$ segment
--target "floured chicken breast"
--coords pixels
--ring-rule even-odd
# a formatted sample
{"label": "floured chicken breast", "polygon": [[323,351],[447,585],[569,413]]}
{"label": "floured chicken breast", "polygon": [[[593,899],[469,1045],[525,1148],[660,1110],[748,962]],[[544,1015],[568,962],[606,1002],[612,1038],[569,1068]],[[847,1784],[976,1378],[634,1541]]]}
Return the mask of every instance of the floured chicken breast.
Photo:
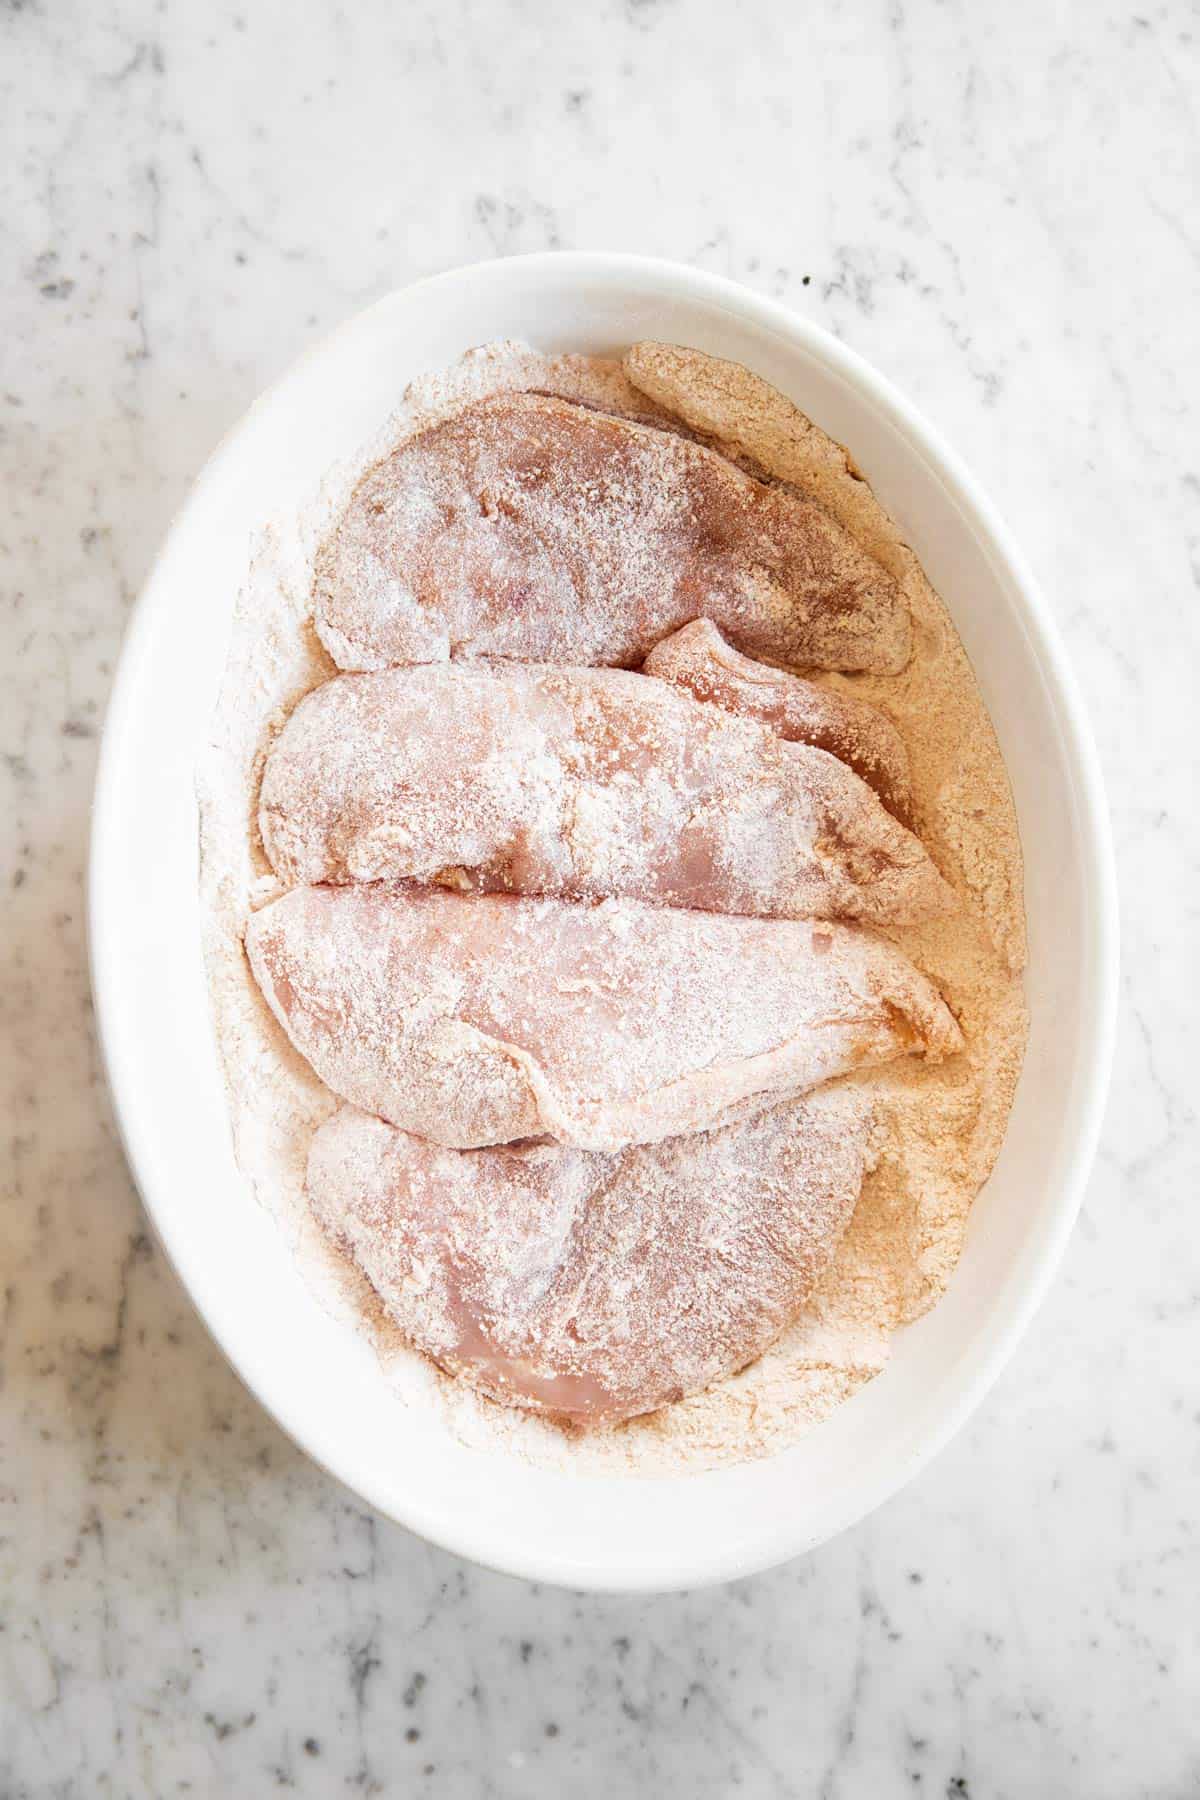
{"label": "floured chicken breast", "polygon": [[600,1151],[711,1128],[857,1067],[915,1053],[937,1060],[961,1048],[961,1031],[934,985],[894,947],[857,928],[811,921],[771,921],[647,907],[629,900],[593,906],[406,886],[297,887],[251,916],[244,941],[258,985],[293,1044],[336,1095],[434,1142],[464,1148],[538,1137]]}
{"label": "floured chicken breast", "polygon": [[897,582],[818,503],[790,489],[759,481],[694,439],[544,394],[509,392],[475,402],[403,443],[366,474],[318,556],[314,580],[315,628],[338,667],[352,671],[487,655],[579,665],[637,666],[660,638],[697,617],[711,618],[740,650],[792,666],[896,673],[910,658],[912,636],[907,603]]}
{"label": "floured chicken breast", "polygon": [[[611,669],[559,669],[499,663],[488,666],[441,665],[337,677],[303,699],[269,753],[261,789],[259,827],[274,870],[287,885],[413,878],[480,890],[590,898],[625,896],[681,907],[768,917],[846,918],[874,924],[910,922],[953,907],[954,897],[917,838],[894,819],[867,785],[826,750],[782,741],[766,724],[740,719],[652,676]],[[797,704],[785,689],[777,708]]]}
{"label": "floured chicken breast", "polygon": [[890,811],[905,821],[911,816],[911,785],[908,754],[899,731],[878,707],[742,655],[726,642],[710,620],[695,620],[654,647],[644,663],[644,673],[684,688],[698,698],[744,718],[761,721],[785,741],[815,746],[841,760],[874,790]]}
{"label": "floured chicken breast", "polygon": [[463,1151],[437,1147],[355,1109],[343,1109],[317,1132],[310,1151],[307,1188],[314,1214],[369,1279],[389,1315],[415,1346],[495,1399],[583,1423],[616,1422],[700,1390],[759,1356],[799,1312],[841,1240],[859,1195],[865,1164],[868,1110],[852,1090],[833,1087],[717,1131],[604,1155],[543,1144]]}

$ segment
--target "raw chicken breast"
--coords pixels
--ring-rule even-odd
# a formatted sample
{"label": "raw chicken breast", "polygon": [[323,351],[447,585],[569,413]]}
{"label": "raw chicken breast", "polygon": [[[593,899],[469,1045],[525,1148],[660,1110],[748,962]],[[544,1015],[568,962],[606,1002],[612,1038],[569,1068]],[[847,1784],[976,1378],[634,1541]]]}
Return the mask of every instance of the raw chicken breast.
{"label": "raw chicken breast", "polygon": [[758,482],[715,451],[687,437],[537,393],[504,393],[472,404],[408,440],[366,473],[318,557],[314,585],[315,627],[338,667],[353,671],[484,655],[572,664],[637,666],[660,638],[697,616],[710,617],[740,649],[787,665],[897,673],[911,653],[911,622],[901,587],[817,503],[789,489]]}
{"label": "raw chicken breast", "polygon": [[894,947],[856,928],[823,923],[770,921],[652,908],[627,900],[591,906],[405,886],[295,888],[251,916],[245,944],[259,986],[293,1044],[336,1095],[440,1144],[471,1147],[542,1136],[584,1148],[608,1150],[714,1126],[858,1066],[919,1052],[938,1059],[961,1048],[960,1029],[936,990]]}
{"label": "raw chicken breast", "polygon": [[368,1278],[392,1320],[414,1345],[494,1399],[582,1423],[617,1422],[700,1390],[758,1357],[797,1315],[832,1257],[857,1202],[864,1171],[868,1111],[859,1096],[844,1087],[824,1090],[721,1130],[605,1155],[541,1144],[463,1151],[440,1148],[354,1109],[342,1109],[315,1134],[308,1163],[308,1194],[316,1217]]}
{"label": "raw chicken breast", "polygon": [[772,917],[837,917],[879,924],[909,922],[952,907],[955,898],[920,844],[852,771],[821,749],[783,742],[767,726],[731,715],[651,676],[610,669],[559,669],[499,663],[489,666],[441,665],[338,677],[308,695],[296,708],[267,759],[260,797],[260,827],[271,865],[286,884],[414,878],[470,889],[589,898],[625,896],[678,906]]}
{"label": "raw chicken breast", "polygon": [[785,740],[814,746],[838,758],[874,789],[889,810],[907,822],[911,815],[911,788],[908,753],[898,730],[879,708],[742,655],[726,642],[711,621],[702,619],[688,624],[655,647],[644,662],[644,673],[678,685],[701,699],[742,717],[760,721]]}

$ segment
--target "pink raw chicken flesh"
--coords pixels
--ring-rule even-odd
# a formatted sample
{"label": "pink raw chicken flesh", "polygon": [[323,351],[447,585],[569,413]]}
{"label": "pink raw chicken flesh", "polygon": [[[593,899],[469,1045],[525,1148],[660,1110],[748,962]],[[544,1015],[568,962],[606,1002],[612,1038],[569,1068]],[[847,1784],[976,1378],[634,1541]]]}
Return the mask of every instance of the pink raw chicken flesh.
{"label": "pink raw chicken flesh", "polygon": [[907,751],[899,731],[879,708],[788,672],[759,663],[733,649],[709,620],[693,621],[655,647],[644,662],[644,673],[678,685],[699,698],[740,716],[761,721],[784,740],[814,746],[838,758],[874,789],[889,810],[907,821],[911,815],[911,785]]}
{"label": "pink raw chicken flesh", "polygon": [[247,924],[246,947],[258,985],[296,1048],[338,1096],[435,1142],[464,1148],[542,1136],[584,1148],[607,1150],[712,1127],[856,1067],[920,1051],[936,1060],[961,1048],[960,1030],[932,983],[891,946],[856,928],[823,923],[758,920],[647,907],[629,900],[591,906],[403,886],[298,887],[262,908]]}
{"label": "pink raw chicken flesh", "polygon": [[484,655],[570,664],[637,666],[660,638],[697,616],[710,617],[741,650],[793,666],[898,673],[911,654],[911,622],[900,586],[818,504],[791,490],[758,482],[712,450],[684,436],[536,393],[504,393],[475,403],[407,440],[366,474],[318,556],[314,587],[316,630],[339,668],[358,671]]}
{"label": "pink raw chicken flesh", "polygon": [[316,1133],[308,1162],[308,1193],[316,1218],[366,1275],[392,1320],[417,1348],[494,1399],[583,1423],[616,1422],[701,1390],[758,1357],[800,1311],[837,1247],[858,1198],[864,1172],[867,1110],[851,1091],[825,1089],[722,1130],[605,1155],[543,1144],[462,1151],[440,1148],[354,1109],[343,1109]]}
{"label": "pink raw chicken flesh", "polygon": [[784,742],[763,724],[739,719],[651,676],[610,669],[549,669],[500,663],[489,666],[445,665],[336,677],[298,705],[268,757],[261,792],[259,822],[272,867],[286,884],[416,878],[472,889],[589,898],[625,896],[678,906],[772,917],[837,917],[878,924],[909,922],[949,908],[954,896],[917,839],[891,816],[867,785],[826,751]]}

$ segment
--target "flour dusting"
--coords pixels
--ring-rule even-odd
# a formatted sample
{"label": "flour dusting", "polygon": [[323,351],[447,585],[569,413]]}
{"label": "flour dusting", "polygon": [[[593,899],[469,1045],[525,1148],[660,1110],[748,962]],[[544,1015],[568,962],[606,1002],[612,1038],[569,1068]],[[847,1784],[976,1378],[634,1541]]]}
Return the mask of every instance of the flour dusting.
{"label": "flour dusting", "polygon": [[[1027,1021],[1020,981],[1025,952],[1020,850],[1009,786],[995,737],[958,636],[910,551],[843,451],[779,396],[744,370],[668,346],[637,346],[625,366],[583,357],[548,357],[507,342],[472,352],[449,372],[417,382],[352,465],[334,471],[298,516],[270,521],[252,549],[210,743],[198,774],[206,967],[229,1092],[236,1156],[258,1200],[275,1217],[319,1302],[352,1329],[369,1329],[397,1404],[437,1409],[465,1444],[557,1469],[650,1476],[703,1470],[773,1453],[794,1442],[885,1364],[893,1332],[933,1305],[954,1272],[971,1204],[999,1151],[1024,1049]],[[820,676],[829,693],[868,701],[889,716],[908,746],[914,827],[964,904],[955,913],[887,934],[943,992],[967,1036],[966,1053],[936,1066],[914,1058],[848,1078],[874,1105],[873,1167],[842,1245],[805,1313],[752,1366],[693,1397],[608,1431],[572,1432],[482,1398],[407,1347],[352,1264],[332,1249],[308,1211],[302,1184],[311,1138],[338,1103],[292,1048],[255,985],[241,943],[248,916],[280,893],[257,834],[258,794],[265,754],[300,699],[336,671],[312,627],[312,583],[318,552],[364,470],[404,438],[489,393],[531,389],[694,432],[752,470],[787,482],[826,508],[902,585],[912,616],[916,652],[902,675]]]}

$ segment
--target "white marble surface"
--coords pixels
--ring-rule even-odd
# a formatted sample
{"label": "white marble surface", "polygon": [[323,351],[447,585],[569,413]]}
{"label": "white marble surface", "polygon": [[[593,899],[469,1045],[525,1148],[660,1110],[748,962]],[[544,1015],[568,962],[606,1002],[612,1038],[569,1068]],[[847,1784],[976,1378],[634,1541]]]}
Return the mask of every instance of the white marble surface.
{"label": "white marble surface", "polygon": [[[592,1794],[1169,1797],[1200,1793],[1200,1263],[1194,1037],[1200,892],[1194,800],[1199,545],[1200,19],[1194,5],[850,0],[829,8],[649,0],[571,8],[530,0],[433,4],[9,0],[0,7],[1,363],[0,681],[5,1175],[0,1225],[0,1796],[408,1793],[520,1797]],[[786,300],[879,362],[946,431],[998,500],[1051,594],[1083,681],[1106,765],[1122,867],[1126,972],[1118,1066],[1102,1152],[1060,1280],[1019,1355],[972,1425],[908,1491],[855,1531],[786,1570],[718,1591],[657,1600],[579,1598],[479,1572],[366,1514],[286,1443],[219,1359],[145,1235],[98,1073],[87,995],[81,881],[96,737],[125,617],[158,538],[204,455],[268,380],[342,316],[416,274],[471,258],[557,246],[652,250],[716,269]]]}

